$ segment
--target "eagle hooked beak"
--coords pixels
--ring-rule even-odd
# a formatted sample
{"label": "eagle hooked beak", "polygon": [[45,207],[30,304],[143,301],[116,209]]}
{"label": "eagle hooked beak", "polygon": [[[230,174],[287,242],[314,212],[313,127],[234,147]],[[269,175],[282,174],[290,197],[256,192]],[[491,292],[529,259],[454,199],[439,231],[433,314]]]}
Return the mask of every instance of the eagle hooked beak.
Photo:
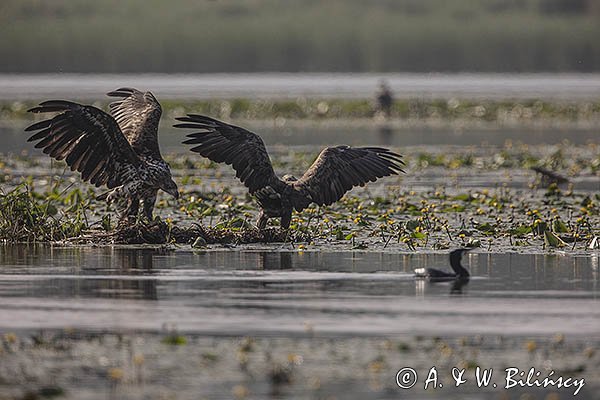
{"label": "eagle hooked beak", "polygon": [[166,186],[166,187],[162,189],[167,193],[171,195],[177,200],[179,199],[179,193],[178,188],[176,184],[172,179]]}

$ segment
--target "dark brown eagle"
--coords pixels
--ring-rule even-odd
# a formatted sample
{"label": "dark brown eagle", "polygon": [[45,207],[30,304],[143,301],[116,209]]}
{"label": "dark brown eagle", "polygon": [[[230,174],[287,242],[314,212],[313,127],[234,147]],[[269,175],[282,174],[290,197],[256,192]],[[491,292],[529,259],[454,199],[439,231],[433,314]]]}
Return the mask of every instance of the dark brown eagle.
{"label": "dark brown eagle", "polygon": [[107,94],[108,96],[123,98],[110,104],[112,116],[95,107],[62,100],[52,100],[44,102],[28,111],[35,113],[59,112],[52,118],[38,122],[26,128],[25,131],[38,131],[27,140],[36,143],[34,147],[43,149],[44,153],[57,160],[65,160],[72,170],[80,172],[83,181],[88,181],[97,187],[106,186],[111,190],[97,198],[116,202],[120,205],[121,219],[135,219],[138,215],[140,201],[143,201],[143,215],[151,221],[158,190],[162,189],[177,199],[179,195],[176,183],[172,179],[170,168],[161,156],[158,143],[158,127],[162,109],[156,98],[149,92],[143,93],[133,88],[122,88]]}
{"label": "dark brown eagle", "polygon": [[196,145],[191,150],[215,162],[232,165],[236,172],[236,176],[249,188],[249,192],[255,196],[262,210],[257,223],[260,229],[264,229],[269,218],[281,217],[281,227],[287,229],[290,225],[292,210],[301,211],[313,203],[320,205],[330,205],[342,198],[344,194],[355,186],[363,186],[370,181],[374,182],[379,178],[403,172],[401,156],[385,148],[337,146],[325,148],[312,165],[299,180],[287,174],[281,180],[275,173],[263,141],[258,135],[240,127],[234,126],[205,116],[189,114],[185,117],[175,118],[184,123],[173,125],[178,128],[188,128],[200,130],[188,135],[189,139],[182,143]]}

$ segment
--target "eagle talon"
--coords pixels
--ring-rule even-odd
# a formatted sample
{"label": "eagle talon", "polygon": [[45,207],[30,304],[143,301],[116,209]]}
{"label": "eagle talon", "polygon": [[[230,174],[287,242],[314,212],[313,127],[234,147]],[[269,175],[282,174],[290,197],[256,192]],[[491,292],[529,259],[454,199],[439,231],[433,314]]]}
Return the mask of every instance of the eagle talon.
{"label": "eagle talon", "polygon": [[108,193],[106,197],[106,202],[109,204],[113,204],[117,202],[118,202],[120,195],[118,191],[119,188],[115,188]]}

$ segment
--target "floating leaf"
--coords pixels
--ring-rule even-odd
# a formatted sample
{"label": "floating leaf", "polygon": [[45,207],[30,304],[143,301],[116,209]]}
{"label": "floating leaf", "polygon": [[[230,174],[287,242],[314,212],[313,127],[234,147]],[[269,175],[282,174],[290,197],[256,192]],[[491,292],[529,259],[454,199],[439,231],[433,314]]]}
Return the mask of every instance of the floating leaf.
{"label": "floating leaf", "polygon": [[184,345],[187,344],[187,339],[183,336],[176,333],[172,333],[162,338],[161,343],[174,346]]}
{"label": "floating leaf", "polygon": [[484,233],[491,234],[495,233],[495,229],[490,223],[486,222],[487,223],[480,224],[476,226],[477,230]]}
{"label": "floating leaf", "polygon": [[410,220],[405,222],[405,229],[409,231],[413,231],[420,226],[420,222],[416,220]]}
{"label": "floating leaf", "polygon": [[544,240],[546,244],[550,247],[562,247],[566,246],[566,243],[554,233],[548,230],[544,231]]}
{"label": "floating leaf", "polygon": [[553,228],[554,232],[559,233],[567,233],[571,231],[569,229],[563,221],[559,219],[555,219],[553,222]]}
{"label": "floating leaf", "polygon": [[466,207],[463,205],[453,205],[450,207],[446,207],[442,209],[442,212],[448,213],[449,212],[461,212],[465,211]]}
{"label": "floating leaf", "polygon": [[426,239],[427,235],[421,232],[413,232],[411,235],[412,238],[419,239]]}
{"label": "floating leaf", "polygon": [[466,193],[467,194],[460,194],[453,197],[451,198],[454,200],[469,202],[473,200],[473,198],[470,194]]}
{"label": "floating leaf", "polygon": [[515,228],[510,230],[511,234],[517,237],[522,237],[532,232],[532,230],[531,226],[523,225],[519,225],[519,226]]}

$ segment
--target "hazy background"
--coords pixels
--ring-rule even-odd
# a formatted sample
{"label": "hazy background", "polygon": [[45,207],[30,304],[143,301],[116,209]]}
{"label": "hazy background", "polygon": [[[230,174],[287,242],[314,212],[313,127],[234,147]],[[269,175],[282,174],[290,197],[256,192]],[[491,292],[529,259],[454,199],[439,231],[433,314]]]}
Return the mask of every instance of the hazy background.
{"label": "hazy background", "polygon": [[0,72],[86,72],[109,73],[146,72],[345,72],[448,72],[468,71],[491,72],[591,72],[600,70],[600,0],[380,0],[376,1],[346,0],[321,1],[241,0],[198,1],[194,0],[94,0],[1,0],[0,5]]}

